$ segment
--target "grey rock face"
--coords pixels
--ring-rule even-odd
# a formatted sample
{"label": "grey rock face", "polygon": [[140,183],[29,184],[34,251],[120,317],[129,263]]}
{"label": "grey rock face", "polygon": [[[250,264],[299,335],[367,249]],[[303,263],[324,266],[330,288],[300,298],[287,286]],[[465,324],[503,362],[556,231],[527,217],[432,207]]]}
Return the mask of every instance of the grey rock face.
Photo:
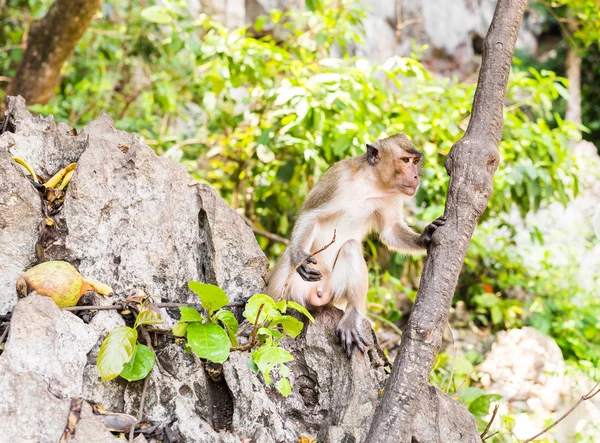
{"label": "grey rock face", "polygon": [[[78,318],[69,312],[61,311],[51,299],[33,293],[21,301],[14,309],[6,348],[0,357],[0,431],[2,441],[55,443],[60,440],[67,425],[71,404],[70,397],[81,397],[83,372],[87,359],[86,355],[97,340],[97,336]],[[84,403],[82,418],[75,427],[77,438],[71,441],[101,442],[114,441],[114,437],[106,429],[99,418],[93,415],[88,404]]]}
{"label": "grey rock face", "polygon": [[33,293],[14,307],[6,349],[2,354],[2,362],[14,372],[33,372],[41,375],[46,381],[49,387],[70,397],[79,397],[82,393],[82,379],[88,353],[98,340],[98,335],[84,324],[82,320],[71,313],[62,310],[48,297],[42,297]]}
{"label": "grey rock face", "polygon": [[0,138],[0,255],[2,262],[0,269],[0,315],[10,311],[16,300],[15,283],[18,276],[35,263],[34,247],[38,237],[38,226],[42,218],[39,195],[19,168],[13,161],[8,149],[12,144],[12,139],[5,133]]}

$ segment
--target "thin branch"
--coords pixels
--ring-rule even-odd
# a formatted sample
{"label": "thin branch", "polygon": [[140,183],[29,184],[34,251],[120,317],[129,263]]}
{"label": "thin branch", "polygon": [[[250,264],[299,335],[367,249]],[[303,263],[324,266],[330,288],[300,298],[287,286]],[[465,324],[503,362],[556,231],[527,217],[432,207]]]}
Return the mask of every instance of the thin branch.
{"label": "thin branch", "polygon": [[245,345],[237,347],[233,347],[229,350],[234,351],[245,351],[250,349],[257,344],[257,335],[259,318],[265,304],[264,303],[260,305],[258,310],[252,332],[250,336],[250,342]]}
{"label": "thin branch", "polygon": [[149,383],[150,373],[149,373],[144,380],[143,390],[142,391],[139,410],[138,409],[137,419],[136,423],[132,424],[129,434],[129,443],[132,443],[134,439],[134,434],[135,428],[137,423],[140,423],[143,417],[143,412],[145,404],[145,400]]}
{"label": "thin branch", "polygon": [[382,316],[381,316],[370,311],[367,311],[367,315],[383,323],[391,328],[401,337],[402,335],[402,330],[395,324],[391,321]]}
{"label": "thin branch", "polygon": [[[62,310],[69,311],[98,310],[122,310],[126,308],[125,304],[116,303],[112,305],[94,305],[78,306],[62,308]],[[145,306],[161,308],[191,307],[198,308],[202,309],[202,305],[198,303],[178,303],[175,302],[171,303],[151,303]],[[236,307],[241,307],[245,305],[245,302],[241,301],[237,301],[228,304],[223,307],[225,308]]]}
{"label": "thin branch", "polygon": [[0,47],[0,52],[4,52],[16,49],[24,49],[26,48],[26,44],[16,44],[12,45],[8,45],[3,47]]}
{"label": "thin branch", "polygon": [[523,443],[528,443],[536,439],[547,432],[558,424],[570,414],[583,402],[592,398],[600,392],[599,385],[600,387],[600,381],[598,381],[588,393],[584,395],[565,413],[559,418],[550,425],[540,432],[534,436],[524,441]]}
{"label": "thin branch", "polygon": [[329,243],[318,250],[312,253],[308,256],[304,258],[298,263],[297,263],[292,271],[288,276],[285,283],[281,293],[281,298],[283,299],[285,294],[292,279],[298,268],[307,260],[322,252],[331,246],[336,240],[337,231],[334,228],[333,238]]}
{"label": "thin branch", "polygon": [[488,432],[497,414],[499,407],[499,406],[500,405],[496,404],[491,418],[482,434],[480,436],[482,441]]}
{"label": "thin branch", "polygon": [[482,441],[484,441],[498,434],[499,432],[500,431],[495,431],[495,432],[489,435],[482,439]]}
{"label": "thin branch", "polygon": [[263,230],[255,226],[253,222],[247,217],[243,215],[240,215],[245,222],[252,230],[256,235],[262,236],[266,238],[275,242],[281,243],[285,245],[289,245],[289,240],[276,234]]}

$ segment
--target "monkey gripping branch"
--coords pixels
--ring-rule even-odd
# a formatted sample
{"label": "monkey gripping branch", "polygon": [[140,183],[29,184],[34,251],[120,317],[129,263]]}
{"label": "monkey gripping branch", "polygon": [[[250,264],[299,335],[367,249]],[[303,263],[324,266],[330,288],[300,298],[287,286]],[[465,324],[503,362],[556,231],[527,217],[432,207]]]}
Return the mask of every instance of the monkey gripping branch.
{"label": "monkey gripping branch", "polygon": [[470,122],[465,134],[452,148],[445,163],[450,179],[445,209],[446,223],[435,231],[423,272],[414,308],[403,336],[400,351],[365,440],[368,443],[382,443],[389,442],[410,443],[412,439],[412,422],[419,398],[428,382],[429,375],[441,345],[442,333],[463,261],[466,256],[474,229],[480,216],[485,210],[493,189],[493,176],[499,162],[498,147],[503,131],[503,103],[514,50],[525,6],[527,0],[498,0],[493,18],[485,40],[478,85],[475,94]]}

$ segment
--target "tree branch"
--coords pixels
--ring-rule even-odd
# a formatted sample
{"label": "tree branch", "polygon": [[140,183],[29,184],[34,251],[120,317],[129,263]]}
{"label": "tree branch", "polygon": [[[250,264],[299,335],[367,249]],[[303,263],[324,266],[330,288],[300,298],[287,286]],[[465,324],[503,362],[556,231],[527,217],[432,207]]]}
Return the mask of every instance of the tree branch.
{"label": "tree branch", "polygon": [[40,103],[45,105],[52,96],[60,81],[60,71],[65,61],[70,57],[81,37],[89,25],[93,17],[99,8],[102,0],[56,0],[42,19],[33,23],[28,36],[27,45],[21,61],[13,80],[7,88],[6,95],[22,95],[28,104]]}
{"label": "tree branch", "polygon": [[486,208],[493,189],[493,175],[499,163],[498,148],[503,132],[503,103],[514,50],[525,6],[527,0],[498,0],[492,22],[485,40],[478,86],[475,93],[471,118],[464,137],[454,145],[446,160],[445,165],[450,177],[445,213],[448,221],[434,233],[421,279],[420,287],[410,319],[403,336],[399,354],[394,365],[365,441],[369,443],[382,443],[391,441],[409,443],[412,436],[412,422],[420,394],[427,384],[432,367],[441,345],[443,330],[464,259],[467,253],[472,235],[479,218]]}

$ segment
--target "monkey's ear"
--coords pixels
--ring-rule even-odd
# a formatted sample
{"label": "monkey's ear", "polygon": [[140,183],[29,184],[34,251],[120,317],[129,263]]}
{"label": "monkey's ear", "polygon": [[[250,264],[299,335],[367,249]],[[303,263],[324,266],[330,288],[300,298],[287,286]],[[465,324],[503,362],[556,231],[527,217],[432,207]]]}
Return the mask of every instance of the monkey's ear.
{"label": "monkey's ear", "polygon": [[376,164],[379,159],[379,151],[374,145],[370,144],[366,144],[367,150],[366,155],[367,153],[367,159],[369,164],[372,165]]}

